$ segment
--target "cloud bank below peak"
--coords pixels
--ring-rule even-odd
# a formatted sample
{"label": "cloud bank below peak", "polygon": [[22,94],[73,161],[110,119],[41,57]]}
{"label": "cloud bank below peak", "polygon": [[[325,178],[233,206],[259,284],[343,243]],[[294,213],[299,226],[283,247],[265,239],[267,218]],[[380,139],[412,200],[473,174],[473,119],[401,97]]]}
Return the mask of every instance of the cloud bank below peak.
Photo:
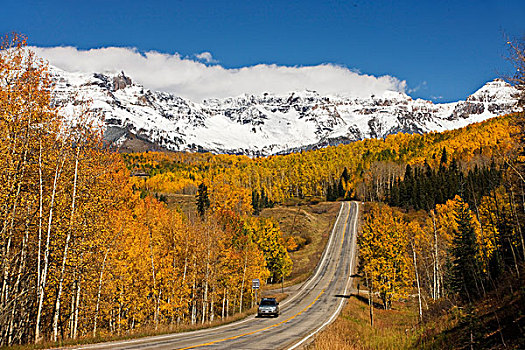
{"label": "cloud bank below peak", "polygon": [[155,51],[139,52],[136,48],[111,47],[83,50],[69,46],[65,47],[30,47],[36,54],[49,61],[51,65],[70,72],[99,73],[123,71],[134,80],[149,89],[169,92],[196,101],[211,98],[222,98],[236,96],[246,93],[251,94],[261,94],[265,92],[283,94],[293,91],[309,89],[323,94],[337,94],[360,97],[368,97],[373,94],[380,95],[387,91],[406,92],[406,82],[387,75],[378,77],[359,73],[342,66],[331,64],[322,64],[314,66],[283,66],[272,64],[261,64],[239,68],[226,68],[218,64],[209,64],[217,62],[208,51],[194,56],[195,58],[184,57],[177,53],[168,54]]}

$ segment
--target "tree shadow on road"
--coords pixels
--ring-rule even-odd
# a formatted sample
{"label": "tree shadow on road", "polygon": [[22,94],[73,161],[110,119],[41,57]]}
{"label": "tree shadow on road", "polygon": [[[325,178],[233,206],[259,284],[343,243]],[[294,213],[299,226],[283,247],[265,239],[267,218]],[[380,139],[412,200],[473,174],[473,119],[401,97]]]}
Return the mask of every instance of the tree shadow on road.
{"label": "tree shadow on road", "polygon": [[[362,302],[368,305],[369,299],[368,300],[368,295],[364,293],[362,294],[358,294],[352,293],[347,295],[341,294],[334,295],[336,296],[334,297],[348,299],[352,297],[353,297]],[[383,305],[380,303],[374,301],[373,304],[374,308],[379,309],[383,309]]]}

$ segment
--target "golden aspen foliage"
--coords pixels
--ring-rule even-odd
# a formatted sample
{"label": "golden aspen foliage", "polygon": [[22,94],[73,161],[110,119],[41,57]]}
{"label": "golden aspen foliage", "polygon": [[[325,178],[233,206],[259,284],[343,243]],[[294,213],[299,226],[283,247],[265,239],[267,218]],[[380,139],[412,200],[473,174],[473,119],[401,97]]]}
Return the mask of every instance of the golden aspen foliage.
{"label": "golden aspen foliage", "polygon": [[361,268],[373,289],[379,293],[385,309],[389,309],[392,301],[408,295],[413,280],[412,273],[413,266],[407,250],[409,244],[408,239],[407,228],[399,215],[386,205],[370,204],[370,210],[365,216],[361,234],[358,238],[359,252]]}
{"label": "golden aspen foliage", "polygon": [[246,228],[253,237],[254,241],[263,253],[266,261],[266,266],[270,273],[269,277],[271,282],[279,281],[283,278],[287,277],[291,272],[292,266],[292,262],[290,257],[286,248],[286,243],[278,226],[273,220],[265,218],[246,220]]}
{"label": "golden aspen foliage", "polygon": [[131,193],[128,184],[128,175],[119,156],[104,149],[101,142],[100,133],[92,123],[94,117],[83,108],[79,108],[74,123],[64,118],[58,108],[53,105],[51,95],[53,85],[45,63],[35,58],[34,54],[25,48],[25,41],[16,35],[5,38],[0,53],[0,133],[3,141],[0,147],[0,216],[2,255],[2,296],[0,304],[0,345],[37,342],[49,336],[53,341],[63,334],[74,338],[87,328],[83,321],[89,318],[91,308],[83,306],[85,294],[95,292],[97,268],[92,261],[103,260],[97,242],[104,241],[111,233],[108,213],[122,205]]}
{"label": "golden aspen foliage", "polygon": [[[103,335],[126,334],[146,326],[203,323],[230,316],[251,306],[254,302],[250,281],[258,277],[263,284],[279,282],[291,273],[292,263],[288,252],[297,248],[295,237],[284,238],[277,224],[271,220],[253,216],[253,193],[263,198],[266,206],[292,198],[323,198],[330,188],[341,185],[341,197],[383,201],[390,182],[401,175],[406,165],[438,167],[443,148],[464,169],[493,160],[508,165],[516,149],[514,115],[503,116],[457,130],[423,135],[401,134],[293,154],[255,158],[243,156],[200,153],[153,152],[121,155],[108,149],[102,141],[99,116],[90,112],[89,101],[66,113],[52,100],[53,82],[46,64],[25,47],[25,39],[15,35],[5,37],[0,52],[0,236],[0,346]],[[419,272],[423,293],[437,299],[446,294],[444,277],[457,226],[453,213],[459,201],[457,197],[437,206],[413,223],[406,219],[409,215],[383,205],[372,204],[366,216],[359,242],[362,267],[374,292],[378,291],[386,308],[395,300],[410,293],[415,272]],[[525,251],[519,217],[519,187],[499,187],[481,199],[472,220],[479,253],[485,272],[501,261],[516,268]],[[209,188],[210,209],[201,218],[154,199],[152,195],[167,194],[195,195],[201,182]],[[417,257],[418,271],[411,266]]]}
{"label": "golden aspen foliage", "polygon": [[434,168],[438,167],[441,152],[445,148],[450,157],[456,159],[462,166],[483,162],[487,163],[492,159],[502,160],[515,148],[512,136],[516,129],[511,122],[516,116],[510,115],[491,119],[481,123],[476,123],[461,129],[421,135],[398,134],[388,136],[383,139],[369,139],[348,144],[284,155],[254,158],[232,155],[214,155],[207,153],[190,154],[184,153],[163,153],[153,152],[124,155],[125,162],[131,171],[144,172],[149,176],[143,183],[142,188],[155,192],[194,193],[197,186],[203,181],[208,184],[219,182],[217,189],[221,189],[222,184],[227,184],[237,189],[244,188],[261,193],[263,189],[271,202],[282,202],[291,197],[326,197],[328,185],[337,185],[345,167],[348,175],[343,184],[346,197],[364,200],[382,200],[388,188],[389,182],[401,175],[405,168],[406,164],[422,166],[425,162]]}

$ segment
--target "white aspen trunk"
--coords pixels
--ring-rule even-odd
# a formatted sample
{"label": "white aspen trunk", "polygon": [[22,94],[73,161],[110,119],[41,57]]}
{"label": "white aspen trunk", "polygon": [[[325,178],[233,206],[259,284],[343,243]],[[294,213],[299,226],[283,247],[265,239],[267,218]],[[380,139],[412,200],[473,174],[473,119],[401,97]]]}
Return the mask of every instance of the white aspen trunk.
{"label": "white aspen trunk", "polygon": [[54,318],[53,323],[53,341],[56,342],[58,337],[58,324],[60,312],[60,305],[64,279],[67,258],[70,240],[71,239],[73,222],[75,213],[76,196],[78,175],[79,152],[81,148],[77,147],[77,151],[75,157],[75,168],[74,173],[73,188],[71,210],[70,215],[69,226],[66,238],[63,255],[61,270],[57,295],[55,306]]}
{"label": "white aspen trunk", "polygon": [[368,295],[369,308],[370,324],[373,328],[373,288],[372,281],[368,279],[368,276],[366,272],[365,273],[365,278],[369,287],[369,297]]}
{"label": "white aspen trunk", "polygon": [[162,295],[162,289],[159,288],[158,297],[156,298],[155,321],[155,329],[157,329],[159,324],[161,315],[160,314],[160,302]]}
{"label": "white aspen trunk", "polygon": [[108,254],[110,249],[109,247],[106,251],[103,261],[103,262],[99,276],[98,289],[97,294],[97,298],[95,311],[94,324],[92,333],[93,337],[96,337],[97,326],[99,309],[100,305],[101,289],[102,287],[103,275]]}
{"label": "white aspen trunk", "polygon": [[440,273],[439,264],[439,260],[438,241],[437,230],[434,210],[431,210],[432,222],[433,222],[434,244],[434,252],[435,260],[434,258],[433,291],[433,299],[437,299],[441,297],[439,271]]}
{"label": "white aspen trunk", "polygon": [[522,256],[525,260],[525,242],[520,222],[517,214],[516,207],[517,206],[514,199],[514,194],[512,189],[511,187],[510,191],[511,211],[516,220],[516,224],[520,238],[520,241],[522,249]]}
{"label": "white aspen trunk", "polygon": [[[122,233],[125,227],[124,224],[123,224],[118,234],[113,238],[113,242],[110,244],[106,250],[104,257],[103,262],[100,273],[99,278],[97,297],[96,307],[94,321],[93,332],[92,330],[93,337],[95,337],[97,328],[98,316],[100,304],[101,291],[103,278],[103,274],[104,272],[107,259],[107,257],[113,245]],[[77,308],[77,314],[78,312],[78,306]],[[78,315],[77,317],[77,322],[78,320]]]}
{"label": "white aspen trunk", "polygon": [[520,203],[521,208],[525,214],[525,182],[524,180],[524,182],[520,184],[521,194],[521,205]]}
{"label": "white aspen trunk", "polygon": [[191,311],[191,323],[193,326],[196,322],[196,275],[196,261],[194,261],[194,272],[192,290],[192,295],[191,306],[192,304]]}
{"label": "white aspen trunk", "polygon": [[37,266],[37,279],[36,292],[37,298],[40,294],[41,280],[41,254],[42,242],[43,220],[43,185],[42,162],[42,149],[41,140],[39,140],[39,164],[38,168],[39,172],[39,216],[38,239]]}
{"label": "white aspen trunk", "polygon": [[207,312],[207,303],[204,298],[204,290],[203,292],[202,299],[202,303],[201,320],[201,324],[204,324],[206,318]]}
{"label": "white aspen trunk", "polygon": [[[15,319],[15,312],[17,309],[17,299],[15,298],[12,303],[11,306],[11,312],[8,319],[6,323],[8,324],[7,331],[7,346],[13,345],[13,335]],[[13,289],[14,293],[18,292],[17,291],[17,288],[16,283]],[[2,339],[1,341],[2,347],[4,344],[4,340],[6,339]],[[0,338],[2,336],[1,332],[0,334]]]}
{"label": "white aspen trunk", "polygon": [[205,281],[203,298],[202,313],[202,318],[201,323],[203,324],[205,321],[206,311],[208,300],[208,286],[209,280],[208,282],[209,276],[209,262],[210,250],[208,245],[207,259],[206,262],[206,268]]}
{"label": "white aspen trunk", "polygon": [[[2,287],[0,298],[0,306],[4,309],[9,302],[9,282],[8,282],[11,266],[10,250],[14,228],[15,217],[21,191],[22,183],[26,168],[27,162],[28,147],[27,143],[29,139],[29,135],[31,123],[31,117],[28,120],[25,138],[27,140],[21,144],[25,147],[21,163],[17,168],[13,175],[13,180],[9,194],[16,186],[16,193],[12,207],[11,212],[10,228],[7,243],[3,248],[5,249],[2,255],[3,278]],[[0,237],[4,237],[7,227],[9,221],[7,216],[2,229],[0,233]],[[12,150],[15,151],[16,145],[14,141]],[[6,205],[6,214],[9,212],[7,203]]]}
{"label": "white aspen trunk", "polygon": [[9,268],[11,258],[10,257],[11,235],[9,235],[6,246],[5,245],[2,259],[3,264],[2,265],[3,271],[2,288],[0,294],[0,304],[3,310],[9,303],[9,289],[8,285],[9,283],[8,279],[10,266]]}
{"label": "white aspen trunk", "polygon": [[46,245],[44,253],[44,264],[42,272],[40,289],[38,299],[37,315],[36,319],[35,332],[35,343],[39,342],[41,337],[40,334],[40,327],[44,297],[45,293],[45,289],[47,281],[47,275],[49,267],[50,242],[53,218],[53,212],[55,203],[56,191],[57,193],[58,180],[61,174],[62,168],[65,162],[65,157],[64,157],[60,166],[58,162],[55,170],[55,174],[54,178],[50,204],[48,224],[47,231],[46,241]]}
{"label": "white aspen trunk", "polygon": [[69,320],[69,338],[73,338],[74,317],[75,307],[75,298],[76,284],[79,283],[75,280],[73,287],[71,291],[71,304]]}
{"label": "white aspen trunk", "polygon": [[122,302],[120,300],[122,300],[122,291],[121,289],[120,295],[121,295],[119,302],[118,320],[118,324],[117,333],[119,336],[121,333],[121,324],[122,306]]}
{"label": "white aspen trunk", "polygon": [[[29,221],[31,208],[30,204],[27,208],[26,226],[25,233],[22,241],[21,254],[17,276],[16,282],[13,287],[13,291],[21,296],[24,292],[20,291],[20,285],[22,274],[26,266],[27,244],[29,240]],[[13,345],[14,339],[15,311],[16,312],[17,299],[15,298],[12,308],[9,324],[8,333],[9,337],[7,343],[8,346]],[[21,315],[18,316],[21,318]]]}
{"label": "white aspen trunk", "polygon": [[[187,239],[186,242],[186,244],[184,261],[183,276],[181,284],[181,289],[182,291],[185,285],[187,273],[187,268],[189,243]],[[181,291],[180,300],[180,304],[182,305],[183,298],[184,296],[182,292]]]}
{"label": "white aspen trunk", "polygon": [[229,310],[230,306],[229,297],[229,291],[227,290],[226,306],[226,318],[230,317],[229,316]]}
{"label": "white aspen trunk", "polygon": [[110,333],[113,333],[113,309],[110,310],[109,325],[109,329]]}
{"label": "white aspen trunk", "polygon": [[415,247],[413,243],[411,243],[412,247],[413,255],[414,267],[416,276],[416,280],[418,293],[418,299],[419,313],[420,323],[422,320],[422,311],[421,294],[420,283],[419,279],[419,275],[417,265],[417,261]]}
{"label": "white aspen trunk", "polygon": [[[196,324],[196,307],[197,309],[196,303],[196,299],[194,293],[192,293],[192,297],[191,318],[191,324],[194,325]],[[193,290],[195,287],[194,285]]]}
{"label": "white aspen trunk", "polygon": [[222,319],[224,319],[225,315],[225,307],[226,299],[226,295],[227,291],[225,286],[224,288],[224,291],[222,303],[221,318]]}
{"label": "white aspen trunk", "polygon": [[155,329],[159,328],[158,327],[158,310],[157,306],[159,303],[159,294],[157,290],[156,283],[156,274],[154,262],[153,245],[152,230],[153,229],[149,228],[150,248],[150,253],[151,269],[153,284],[153,288],[155,304],[154,317]]}
{"label": "white aspen trunk", "polygon": [[242,282],[241,286],[239,308],[239,313],[242,313],[243,295],[244,287],[245,283],[245,279],[247,266],[247,254],[245,251],[245,260],[244,265]]}
{"label": "white aspen trunk", "polygon": [[9,303],[6,297],[6,290],[8,281],[7,280],[7,266],[9,263],[10,258],[9,255],[10,238],[9,237],[6,244],[2,244],[2,252],[0,256],[1,258],[1,265],[0,272],[3,276],[1,285],[0,286],[0,309],[4,310]]}
{"label": "white aspen trunk", "polygon": [[79,308],[81,292],[80,282],[77,282],[76,290],[75,305],[74,328],[73,326],[73,339],[77,339],[78,333],[79,310]]}
{"label": "white aspen trunk", "polygon": [[212,289],[211,294],[210,311],[209,317],[209,321],[212,322],[214,321],[214,289]]}

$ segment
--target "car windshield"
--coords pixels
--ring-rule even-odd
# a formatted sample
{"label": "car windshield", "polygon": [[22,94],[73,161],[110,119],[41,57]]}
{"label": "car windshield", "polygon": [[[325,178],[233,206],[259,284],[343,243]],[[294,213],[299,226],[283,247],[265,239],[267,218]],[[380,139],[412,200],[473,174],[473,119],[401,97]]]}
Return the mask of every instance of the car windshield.
{"label": "car windshield", "polygon": [[260,304],[262,306],[274,306],[276,305],[276,301],[274,300],[262,300]]}

